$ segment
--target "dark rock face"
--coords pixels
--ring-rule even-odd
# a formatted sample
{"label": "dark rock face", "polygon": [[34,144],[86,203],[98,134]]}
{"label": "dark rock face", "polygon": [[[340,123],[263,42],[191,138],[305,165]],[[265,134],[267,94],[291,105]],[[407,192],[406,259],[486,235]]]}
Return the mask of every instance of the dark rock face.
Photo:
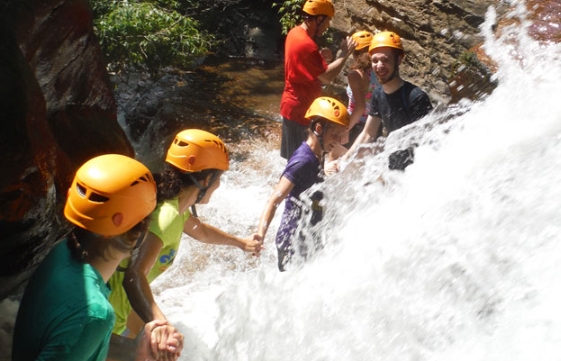
{"label": "dark rock face", "polygon": [[14,292],[54,243],[68,228],[62,216],[62,205],[75,169],[86,160],[96,155],[110,152],[133,155],[133,149],[116,120],[116,105],[97,41],[93,35],[91,14],[88,0],[25,0],[21,1],[5,1],[0,7],[1,34],[0,39],[0,90],[3,113],[0,137],[1,162],[0,189],[0,299]]}

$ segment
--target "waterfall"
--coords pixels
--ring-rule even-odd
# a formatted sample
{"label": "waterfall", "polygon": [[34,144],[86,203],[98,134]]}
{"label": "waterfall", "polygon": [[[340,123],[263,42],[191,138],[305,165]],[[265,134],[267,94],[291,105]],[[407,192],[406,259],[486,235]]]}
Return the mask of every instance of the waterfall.
{"label": "waterfall", "polygon": [[[202,245],[185,237],[174,266],[153,283],[154,293],[168,317],[187,337],[182,360],[307,360],[558,360],[561,349],[561,294],[558,285],[561,266],[561,103],[558,89],[561,82],[561,45],[539,43],[529,37],[521,4],[510,14],[521,23],[502,29],[499,38],[491,32],[495,14],[491,8],[482,27],[486,52],[498,63],[498,88],[484,100],[437,111],[418,123],[392,134],[386,141],[386,151],[411,143],[417,144],[415,163],[404,172],[387,170],[387,152],[352,160],[341,173],[318,186],[325,192],[326,219],[313,233],[325,242],[325,247],[314,259],[285,273],[277,272],[274,239],[280,208],[267,236],[265,253],[257,260],[231,248]],[[274,150],[263,150],[262,145],[249,143],[250,157],[234,164],[210,203],[198,210],[205,221],[235,235],[245,236],[254,231],[264,204],[285,164]]]}
{"label": "waterfall", "polygon": [[[561,352],[561,292],[558,285],[561,271],[561,103],[558,90],[561,83],[561,44],[540,43],[529,37],[524,3],[515,1],[511,17],[520,22],[501,29],[498,36],[491,31],[496,19],[492,8],[481,28],[486,53],[498,64],[497,89],[483,100],[440,109],[419,122],[395,132],[386,140],[386,152],[353,159],[337,174],[316,187],[324,191],[325,218],[318,226],[302,226],[325,245],[310,261],[282,273],[277,271],[274,239],[283,209],[279,209],[268,233],[263,254],[258,259],[233,248],[200,244],[185,235],[173,266],[152,284],[155,297],[169,320],[185,335],[185,346],[180,361],[326,361],[330,360],[377,361],[449,361],[496,361],[559,360]],[[197,208],[202,220],[225,231],[245,238],[254,232],[264,205],[286,164],[275,147],[263,140],[249,139],[229,146],[233,155],[231,169],[223,174],[221,185],[208,204]],[[6,299],[0,305],[0,349],[9,350],[11,343],[10,323],[17,310],[17,301]],[[387,153],[415,143],[415,163],[402,172],[387,170]],[[139,154],[151,153],[141,148]]]}

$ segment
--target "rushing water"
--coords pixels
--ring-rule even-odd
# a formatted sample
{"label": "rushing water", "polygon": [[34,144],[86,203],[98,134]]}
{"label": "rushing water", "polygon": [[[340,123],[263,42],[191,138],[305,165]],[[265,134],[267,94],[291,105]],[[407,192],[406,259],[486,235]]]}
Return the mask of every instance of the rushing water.
{"label": "rushing water", "polygon": [[[522,25],[504,29],[499,40],[491,35],[492,11],[483,27],[486,51],[499,64],[498,87],[485,101],[464,104],[436,114],[409,128],[395,133],[387,140],[387,150],[412,141],[418,144],[415,163],[404,172],[388,171],[386,154],[356,159],[321,186],[325,194],[326,221],[314,231],[327,245],[312,261],[283,273],[277,272],[274,237],[282,209],[278,210],[266,240],[266,251],[257,259],[233,248],[207,246],[184,237],[175,265],[153,283],[154,294],[170,320],[185,334],[186,343],[182,360],[196,361],[351,360],[487,360],[560,360],[561,348],[561,290],[558,285],[561,272],[561,103],[558,90],[561,83],[561,46],[536,43],[526,35],[525,11],[517,10],[512,15],[522,20]],[[234,154],[245,150],[247,156],[235,158],[209,205],[197,208],[203,220],[235,235],[246,236],[255,230],[262,208],[285,163],[278,155],[277,145],[250,139],[230,146]],[[15,314],[17,305],[5,300],[2,314]]]}
{"label": "rushing water", "polygon": [[[273,241],[278,218],[274,220],[266,241],[267,249],[258,261],[236,250],[203,246],[184,238],[179,258],[170,271],[154,283],[154,289],[167,314],[186,335],[185,360],[559,360],[561,351],[561,292],[558,286],[561,273],[561,106],[558,89],[561,81],[561,50],[559,45],[541,45],[526,36],[523,12],[512,13],[522,19],[522,26],[504,29],[500,40],[490,35],[493,12],[484,26],[485,49],[499,63],[499,87],[485,101],[465,104],[430,117],[415,126],[393,135],[387,142],[388,149],[413,139],[418,145],[415,164],[402,173],[387,171],[385,154],[351,162],[340,175],[324,183],[328,219],[318,232],[328,245],[313,261],[282,274],[277,271]],[[199,211],[208,222],[234,234],[245,235],[253,231],[265,201],[283,166],[276,149],[263,151],[259,144],[252,149],[250,159],[235,164],[209,205]]]}

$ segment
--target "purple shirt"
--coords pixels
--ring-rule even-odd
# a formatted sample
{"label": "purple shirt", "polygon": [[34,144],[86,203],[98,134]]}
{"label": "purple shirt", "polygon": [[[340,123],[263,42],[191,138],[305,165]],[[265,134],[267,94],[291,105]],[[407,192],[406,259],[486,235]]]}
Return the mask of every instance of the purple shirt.
{"label": "purple shirt", "polygon": [[286,199],[284,212],[281,219],[281,223],[277,232],[276,239],[276,244],[278,249],[287,250],[290,246],[292,237],[297,228],[301,216],[302,210],[298,200],[301,193],[322,180],[320,176],[320,163],[319,161],[307,143],[303,142],[297,150],[293,154],[289,160],[286,167],[282,175],[295,185]]}

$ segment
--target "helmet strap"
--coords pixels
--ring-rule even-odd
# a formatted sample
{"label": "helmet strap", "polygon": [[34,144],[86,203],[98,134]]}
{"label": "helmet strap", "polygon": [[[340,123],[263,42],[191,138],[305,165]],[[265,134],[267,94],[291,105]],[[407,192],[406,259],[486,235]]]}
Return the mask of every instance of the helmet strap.
{"label": "helmet strap", "polygon": [[194,203],[191,207],[191,215],[196,218],[198,218],[198,216],[195,205]]}
{"label": "helmet strap", "polygon": [[[199,190],[199,193],[195,202],[195,204],[197,204],[203,199],[206,194],[207,191],[211,185],[215,182],[218,177],[220,173],[220,171],[215,171],[212,175],[206,187],[201,185],[199,181],[191,174],[189,174],[189,176],[195,185]],[[196,217],[197,217],[196,209],[195,209],[194,205],[191,207],[192,211],[192,215]]]}
{"label": "helmet strap", "polygon": [[[323,136],[325,133],[329,125],[329,121],[322,122],[318,119],[317,118],[313,121],[312,126],[312,130],[313,134],[317,137],[320,145],[320,147],[323,153],[327,153],[326,152],[324,148],[324,140]],[[318,123],[322,125],[322,133],[321,135],[316,132],[315,128]]]}
{"label": "helmet strap", "polygon": [[146,228],[140,235],[137,239],[136,238],[135,244],[132,250],[132,254],[135,255],[142,244],[145,240],[149,231],[148,227],[146,227]]}
{"label": "helmet strap", "polygon": [[[316,39],[319,37],[318,31],[320,27],[324,22],[327,18],[327,16],[321,15],[315,17],[315,21],[316,27],[313,38]],[[318,20],[321,18],[321,19],[319,22]]]}

